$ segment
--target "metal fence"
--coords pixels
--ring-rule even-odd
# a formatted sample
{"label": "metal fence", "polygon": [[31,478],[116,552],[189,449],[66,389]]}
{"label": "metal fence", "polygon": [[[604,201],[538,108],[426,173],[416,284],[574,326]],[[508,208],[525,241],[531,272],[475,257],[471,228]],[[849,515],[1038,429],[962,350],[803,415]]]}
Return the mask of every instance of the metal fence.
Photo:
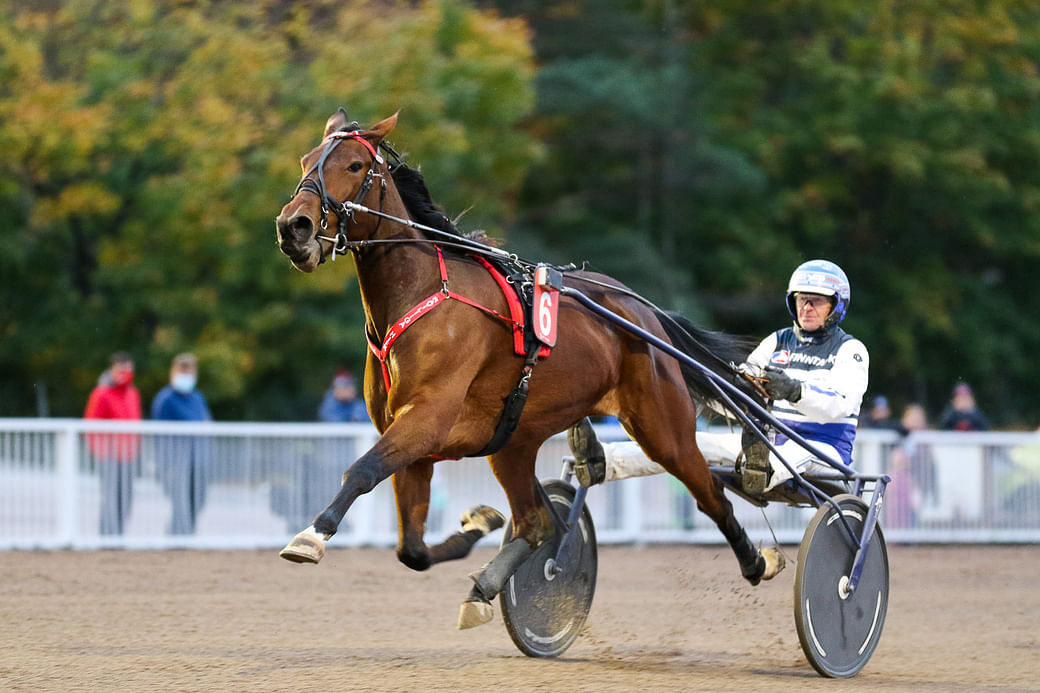
{"label": "metal fence", "polygon": [[[379,438],[368,424],[313,424],[120,422],[61,419],[0,419],[0,548],[277,548],[307,525],[334,495],[344,469]],[[895,432],[866,430],[858,433],[855,467],[893,476],[881,519],[887,539],[898,542],[1040,542],[1040,434],[920,432],[902,440]],[[721,535],[675,479],[663,474],[593,487],[588,496],[600,542],[723,542]],[[505,497],[484,458],[439,462],[434,473],[427,536],[432,543],[456,531],[460,512],[480,502],[509,512]],[[396,513],[391,485],[385,482],[353,505],[331,545],[393,546],[396,542]],[[734,497],[736,512],[754,541],[769,541],[773,531],[783,543],[797,543],[814,511],[773,504],[762,510]],[[102,528],[109,470],[121,471],[133,491],[120,533]],[[565,437],[558,436],[543,444],[536,467],[540,479],[558,477],[567,447]],[[624,438],[618,426],[598,428],[603,440]]]}

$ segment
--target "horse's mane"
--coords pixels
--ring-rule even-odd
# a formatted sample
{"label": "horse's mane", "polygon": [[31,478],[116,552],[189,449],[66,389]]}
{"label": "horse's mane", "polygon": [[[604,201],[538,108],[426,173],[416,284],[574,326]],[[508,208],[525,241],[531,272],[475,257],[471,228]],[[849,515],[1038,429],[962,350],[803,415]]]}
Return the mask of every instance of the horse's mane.
{"label": "horse's mane", "polygon": [[456,235],[461,235],[456,226],[433,201],[430,193],[420,172],[401,163],[391,168],[391,175],[409,215],[414,221],[439,230]]}
{"label": "horse's mane", "polygon": [[448,218],[434,201],[419,170],[411,168],[402,162],[391,167],[391,175],[408,213],[413,221],[448,233],[496,247],[499,245],[498,240],[488,237],[481,229],[466,234],[459,231],[455,222]]}

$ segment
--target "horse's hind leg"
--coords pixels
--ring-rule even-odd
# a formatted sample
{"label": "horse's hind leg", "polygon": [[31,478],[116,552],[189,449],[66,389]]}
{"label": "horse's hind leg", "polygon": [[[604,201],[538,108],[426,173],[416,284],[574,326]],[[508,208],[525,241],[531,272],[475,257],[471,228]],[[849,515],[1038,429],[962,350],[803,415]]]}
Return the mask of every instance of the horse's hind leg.
{"label": "horse's hind leg", "polygon": [[713,519],[734,552],[741,569],[742,576],[753,585],[776,576],[784,568],[784,557],[778,550],[770,548],[759,550],[753,545],[746,532],[735,517],[731,503],[724,493],[724,486],[711,473],[708,465],[701,452],[693,445],[679,465],[671,469],[666,465],[666,469],[683,482],[696,500],[699,509]]}
{"label": "horse's hind leg", "polygon": [[722,482],[713,478],[714,500],[724,508],[719,520],[713,513],[713,509],[709,510],[708,504],[697,498],[698,508],[713,518],[730,545],[738,559],[743,577],[756,586],[761,580],[774,578],[784,567],[786,561],[778,549],[767,548],[760,551],[754,547],[743,528],[736,519],[729,499],[725,497]]}
{"label": "horse's hind leg", "polygon": [[752,543],[735,516],[729,499],[725,497],[722,487],[713,476],[705,459],[696,446],[690,446],[680,459],[672,456],[671,460],[679,459],[677,464],[662,456],[652,457],[683,483],[696,500],[699,509],[713,520],[733,550],[740,566],[743,577],[756,586],[765,575],[767,567],[764,558]]}
{"label": "horse's hind leg", "polygon": [[[714,521],[734,552],[740,566],[742,575],[754,586],[764,579],[772,579],[783,567],[783,555],[775,549],[757,550],[734,515],[732,505],[723,492],[723,487],[712,475],[707,462],[695,444],[679,432],[663,425],[656,410],[637,410],[628,423],[634,426],[633,433],[645,452],[685,485],[697,502],[698,508]],[[663,411],[682,412],[684,407],[690,408],[688,400],[655,404]],[[689,416],[676,416],[675,421],[696,420],[692,412]]]}
{"label": "horse's hind leg", "polygon": [[422,571],[434,564],[467,556],[476,542],[482,537],[504,525],[504,517],[496,509],[483,505],[474,507],[463,514],[461,530],[451,535],[443,543],[428,547],[423,538],[430,500],[430,484],[433,472],[433,460],[422,460],[400,470],[392,477],[398,511],[399,539],[397,553],[399,560],[413,570]]}
{"label": "horse's hind leg", "polygon": [[474,627],[489,622],[493,616],[491,601],[502,589],[508,580],[540,544],[555,531],[548,509],[544,505],[534,469],[535,458],[540,443],[529,441],[522,446],[512,445],[491,457],[491,465],[509,501],[512,515],[512,537],[489,562],[470,575],[475,584],[460,608],[458,623],[460,629]]}

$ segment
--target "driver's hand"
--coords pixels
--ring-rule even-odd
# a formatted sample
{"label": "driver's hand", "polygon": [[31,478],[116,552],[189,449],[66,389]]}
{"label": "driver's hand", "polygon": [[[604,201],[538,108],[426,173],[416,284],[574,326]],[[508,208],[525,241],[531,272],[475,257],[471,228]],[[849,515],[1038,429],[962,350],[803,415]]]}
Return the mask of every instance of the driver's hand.
{"label": "driver's hand", "polygon": [[764,381],[761,385],[773,400],[784,400],[795,404],[801,399],[802,391],[802,383],[788,376],[783,370],[767,365],[763,374]]}

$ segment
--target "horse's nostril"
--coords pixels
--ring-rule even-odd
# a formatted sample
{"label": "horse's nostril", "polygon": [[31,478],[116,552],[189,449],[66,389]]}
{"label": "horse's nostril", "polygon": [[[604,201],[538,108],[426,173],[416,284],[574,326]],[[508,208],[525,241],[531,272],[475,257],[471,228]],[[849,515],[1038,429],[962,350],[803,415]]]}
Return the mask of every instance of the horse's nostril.
{"label": "horse's nostril", "polygon": [[292,235],[299,239],[309,239],[314,227],[313,223],[309,217],[301,215],[295,217],[288,222],[288,229]]}

